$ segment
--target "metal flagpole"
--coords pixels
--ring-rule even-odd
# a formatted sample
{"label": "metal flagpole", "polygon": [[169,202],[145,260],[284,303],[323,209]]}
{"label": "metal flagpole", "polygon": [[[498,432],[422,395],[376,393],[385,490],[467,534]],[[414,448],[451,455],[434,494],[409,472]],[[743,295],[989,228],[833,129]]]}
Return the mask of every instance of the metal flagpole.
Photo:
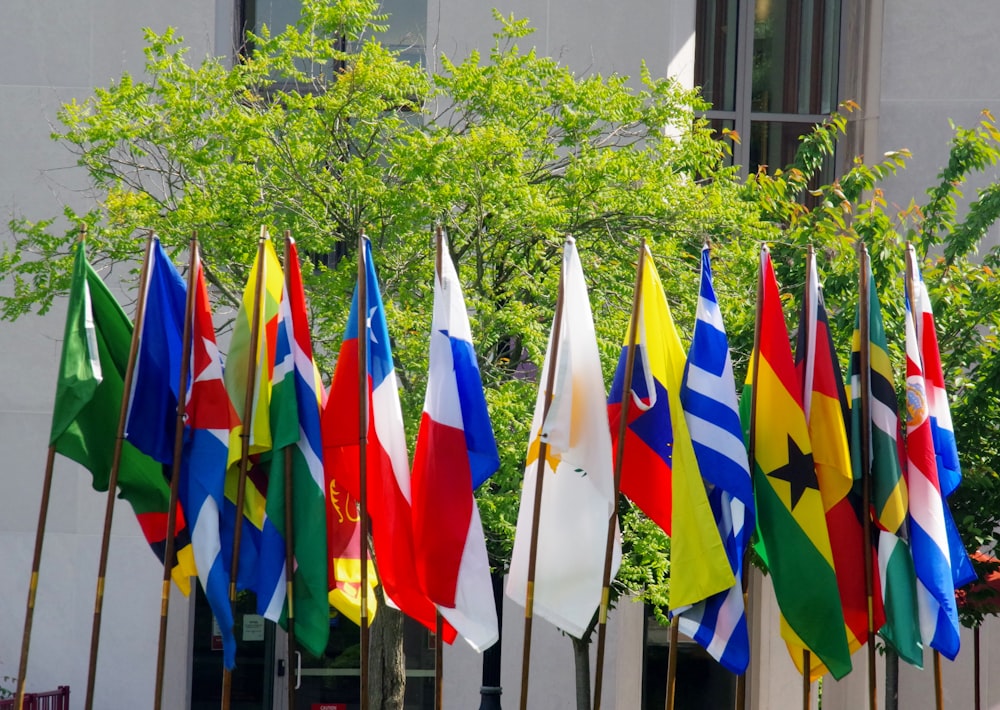
{"label": "metal flagpole", "polygon": [[605,655],[607,618],[609,602],[610,582],[615,533],[618,527],[618,506],[620,498],[621,471],[623,463],[628,413],[631,398],[640,305],[641,297],[642,276],[646,251],[645,239],[640,244],[629,329],[617,444],[614,465],[614,503],[609,521],[605,555],[602,592],[599,614],[593,709],[600,710],[603,687],[603,671]]}
{"label": "metal flagpole", "polygon": [[101,623],[108,552],[118,477],[124,440],[124,432],[133,377],[139,335],[144,317],[147,281],[153,236],[150,232],[147,243],[140,280],[136,314],[124,380],[122,397],[111,469],[109,477],[104,526],[100,556],[92,631],[85,703],[85,710],[92,710]]}
{"label": "metal flagpole", "polygon": [[184,440],[184,422],[192,345],[192,328],[197,260],[197,233],[193,233],[190,243],[190,257],[182,342],[182,356],[180,367],[175,425],[175,431],[164,559],[161,598],[161,610],[155,685],[154,710],[160,710],[162,702],[169,600],[175,544],[176,524],[180,473]]}
{"label": "metal flagpole", "polygon": [[[808,363],[810,357],[815,357],[809,350],[809,346],[816,329],[815,317],[817,304],[810,302],[813,266],[815,258],[814,248],[811,242],[808,247],[806,276],[804,296],[804,310],[806,314],[806,326],[809,332],[800,342],[803,343],[802,363]],[[803,710],[809,710],[811,697],[811,654],[808,648],[803,648],[802,661],[802,694]],[[811,411],[806,410],[806,422],[808,427]],[[811,398],[811,392],[803,392],[803,398]],[[808,365],[803,366],[808,370]]]}
{"label": "metal flagpole", "polygon": [[[284,475],[285,553],[286,594],[287,612],[286,616],[287,628],[287,658],[291,659],[295,650],[294,605],[294,541],[293,496],[294,491],[292,470],[293,464],[293,448],[289,446],[284,449]],[[289,266],[291,235],[290,229],[284,232],[285,244],[284,258],[285,272],[285,291],[284,298],[289,298],[289,286],[290,270]],[[288,710],[295,710],[295,683],[287,676],[287,692]],[[290,329],[292,324],[287,322],[286,327]],[[294,351],[295,343],[289,342]]]}
{"label": "metal flagpole", "polygon": [[[748,430],[748,458],[751,471],[755,476],[756,433],[760,347],[762,319],[763,285],[763,255],[768,252],[767,246],[762,243],[759,264],[754,338],[752,370],[752,381],[750,418]],[[747,671],[737,677],[736,706],[737,710],[744,710],[746,706],[746,676],[749,671],[749,666]],[[750,614],[749,599],[749,571],[745,554],[742,577],[742,583],[745,613],[748,619],[748,633],[750,628],[749,619]]]}
{"label": "metal flagpole", "polygon": [[[41,557],[50,498],[55,456],[55,445],[50,443],[47,454],[36,534],[24,625],[15,699],[16,710],[21,710],[26,682],[28,660]],[[82,222],[79,227],[78,248],[82,248],[86,233],[86,225]]]}
{"label": "metal flagpole", "polygon": [[[528,710],[528,688],[530,661],[532,621],[534,594],[534,579],[537,560],[538,528],[544,479],[544,472],[548,446],[546,441],[539,436],[539,448],[533,505],[532,528],[530,539],[525,606],[525,616],[521,681],[520,710]],[[565,264],[564,259],[561,269],[552,335],[552,341],[544,400],[542,422],[547,418],[552,399],[555,375],[558,363],[559,343],[561,337],[564,294]]]}
{"label": "metal flagpole", "polygon": [[360,575],[360,704],[362,710],[369,708],[369,644],[370,638],[368,600],[368,550],[369,518],[367,508],[367,452],[369,421],[368,342],[368,314],[366,236],[362,231],[358,243],[357,328],[359,429],[359,489],[361,566]]}
{"label": "metal flagpole", "polygon": [[[233,548],[230,575],[229,600],[235,618],[236,591],[244,511],[246,484],[249,463],[250,431],[252,427],[253,400],[256,381],[257,355],[260,332],[261,304],[261,292],[264,281],[264,248],[266,236],[266,228],[262,226],[257,258],[257,278],[254,288],[254,299],[251,323],[250,351],[244,405],[241,417],[242,424],[241,435],[241,453],[235,511]],[[232,671],[223,667],[222,710],[229,710],[231,702]]]}
{"label": "metal flagpole", "polygon": [[869,710],[877,710],[874,616],[874,595],[871,510],[872,486],[871,455],[871,437],[870,308],[870,285],[868,281],[868,254],[864,243],[858,241],[859,278],[859,325],[860,347],[859,358],[860,380],[861,433],[860,442],[861,448],[860,457],[862,469],[863,511],[863,534],[866,595],[868,602],[868,680]]}

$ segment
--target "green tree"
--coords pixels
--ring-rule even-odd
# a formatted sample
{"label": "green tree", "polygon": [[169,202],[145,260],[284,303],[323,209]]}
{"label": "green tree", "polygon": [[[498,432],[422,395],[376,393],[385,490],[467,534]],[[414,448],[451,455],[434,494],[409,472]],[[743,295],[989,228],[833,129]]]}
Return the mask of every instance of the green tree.
{"label": "green tree", "polygon": [[[431,232],[435,222],[446,227],[469,305],[502,461],[500,470],[478,496],[493,564],[502,571],[510,554],[534,392],[554,303],[561,241],[567,233],[577,238],[587,272],[606,371],[612,372],[625,329],[639,239],[649,240],[683,331],[693,318],[699,247],[708,238],[715,245],[719,299],[735,314],[730,329],[747,332],[753,316],[738,308],[752,281],[754,244],[775,234],[724,162],[726,148],[695,115],[706,106],[672,80],[655,78],[642,66],[634,83],[621,76],[574,76],[565,66],[521,46],[530,32],[527,21],[494,15],[499,27],[488,57],[475,53],[458,62],[443,57],[438,75],[405,63],[370,37],[388,19],[376,15],[376,0],[305,0],[299,25],[253,37],[238,64],[212,57],[194,66],[174,30],[146,31],[146,74],[124,75],[86,100],[65,105],[54,137],[77,156],[99,198],[90,209],[39,221],[17,218],[10,224],[16,243],[0,256],[0,275],[13,280],[13,294],[0,299],[0,316],[11,320],[31,311],[45,312],[68,285],[69,253],[77,221],[87,224],[95,264],[133,268],[147,229],[155,231],[169,251],[178,252],[196,230],[219,312],[232,312],[246,278],[260,226],[291,231],[317,267],[307,276],[314,338],[326,373],[339,345],[355,273],[351,256],[363,230],[373,239],[398,366],[408,433],[414,435],[424,391],[433,263]],[[662,610],[669,573],[667,538],[623,503],[626,558],[613,592],[637,594]],[[400,698],[403,681],[398,620],[383,610],[375,623],[387,625],[372,665],[386,670],[372,691],[378,698]],[[589,706],[589,666],[581,661],[577,680],[580,703]]]}

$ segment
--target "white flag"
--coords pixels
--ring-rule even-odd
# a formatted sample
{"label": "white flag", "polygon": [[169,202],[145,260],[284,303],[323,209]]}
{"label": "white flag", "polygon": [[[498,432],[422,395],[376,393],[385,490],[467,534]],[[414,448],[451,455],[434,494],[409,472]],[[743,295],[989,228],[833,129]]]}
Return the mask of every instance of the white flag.
{"label": "white flag", "polygon": [[[575,637],[581,637],[600,603],[608,526],[614,502],[612,445],[607,413],[607,399],[586,284],[573,239],[568,239],[564,247],[562,320],[551,405],[546,420],[542,421],[553,343],[551,333],[542,373],[531,430],[525,475],[506,593],[515,602],[525,606],[532,521],[540,442],[547,444],[539,521],[532,611]],[[621,561],[620,540],[616,533],[612,579]]]}

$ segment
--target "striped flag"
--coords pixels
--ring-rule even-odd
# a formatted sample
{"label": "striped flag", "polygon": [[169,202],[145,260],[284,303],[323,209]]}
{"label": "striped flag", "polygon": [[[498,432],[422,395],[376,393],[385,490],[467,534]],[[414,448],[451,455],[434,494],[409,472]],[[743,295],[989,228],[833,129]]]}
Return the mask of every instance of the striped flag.
{"label": "striped flag", "polygon": [[233,618],[229,595],[231,549],[222,549],[220,529],[220,512],[223,506],[229,435],[239,420],[225,389],[221,357],[216,344],[212,314],[200,256],[196,254],[195,297],[192,326],[191,375],[189,382],[185,413],[186,429],[179,492],[182,507],[190,512],[192,544],[200,582],[221,632],[225,668],[232,669],[235,665],[236,642],[233,633]]}
{"label": "striped flag", "polygon": [[430,346],[429,371],[425,401],[415,449],[412,481],[414,540],[416,568],[422,589],[437,606],[443,617],[478,651],[484,650],[499,640],[498,624],[484,534],[473,490],[499,468],[499,457],[485,400],[461,286],[443,235],[439,246],[440,272],[436,275]]}
{"label": "striped flag", "polygon": [[608,413],[613,446],[617,446],[623,408],[628,421],[621,475],[621,490],[671,537],[671,577],[669,607],[677,611],[731,587],[734,579],[701,476],[680,398],[681,385],[684,375],[685,357],[651,254],[647,247],[642,263],[636,356],[630,393],[623,392],[630,333],[626,337],[608,400]]}
{"label": "striped flag", "polygon": [[719,592],[678,613],[680,630],[700,644],[730,672],[741,674],[746,671],[749,660],[749,641],[741,582],[745,552],[754,528],[754,506],[748,461],[740,425],[735,382],[726,332],[713,287],[709,250],[705,245],[701,257],[701,282],[694,333],[689,350],[680,396],[693,446],[715,520],[735,582],[728,590]]}
{"label": "striped flag", "polygon": [[[326,499],[322,460],[320,421],[321,382],[313,360],[304,293],[295,242],[289,239],[288,277],[279,308],[270,412],[273,438],[266,508],[268,518],[280,534],[270,539],[284,547],[272,553],[284,562],[286,554],[285,537],[290,522],[286,519],[286,477],[292,476],[292,536],[294,548],[293,599],[289,602],[285,584],[277,586],[266,616],[286,628],[290,608],[293,613],[296,640],[314,656],[322,656],[328,644],[330,611],[327,586]],[[286,450],[290,450],[290,469],[286,465]]]}
{"label": "striped flag", "polygon": [[[235,503],[238,493],[238,474],[244,431],[249,439],[250,464],[246,483],[244,510],[239,518],[243,525],[237,583],[238,588],[252,590],[256,594],[258,613],[273,618],[278,618],[278,591],[285,583],[283,538],[267,515],[268,465],[259,455],[271,451],[274,443],[271,421],[272,380],[275,364],[280,307],[284,284],[280,264],[270,239],[265,239],[262,260],[255,258],[235,321],[224,377],[227,391],[236,412],[242,417],[247,395],[249,369],[252,363],[255,370],[249,417],[234,428],[229,441],[229,467],[226,483],[226,502],[223,512],[223,545],[231,547],[236,516]],[[255,305],[259,301],[260,312],[258,338],[255,352],[251,352],[252,319]],[[283,446],[291,435],[289,430],[279,430]],[[257,294],[258,275],[261,270],[261,289]]]}
{"label": "striped flag", "polygon": [[[530,538],[537,521],[537,560],[533,590],[533,612],[579,639],[596,613],[601,599],[608,526],[614,500],[612,449],[606,409],[606,394],[586,283],[574,241],[570,238],[564,243],[561,327],[556,341],[554,323],[541,372],[533,419],[506,594],[521,606],[527,605]],[[538,476],[544,476],[538,521],[533,520],[533,503]],[[555,367],[551,404],[545,417],[548,372]],[[621,557],[619,540],[613,547],[612,578],[617,572]],[[543,466],[538,470],[543,440],[546,444]]]}
{"label": "striped flag", "polygon": [[763,300],[759,307],[759,343],[748,370],[744,399],[751,396],[756,415],[751,446],[754,453],[754,488],[757,511],[757,524],[765,558],[781,613],[781,633],[794,659],[807,649],[817,656],[837,680],[852,670],[822,498],[813,459],[811,442],[803,408],[801,383],[795,370],[769,251],[761,247],[761,272]]}
{"label": "striped flag", "polygon": [[[847,405],[845,389],[830,330],[814,254],[810,253],[807,266],[809,275],[798,332],[796,363],[803,385],[803,403],[811,439],[815,469],[823,501],[850,652],[858,650],[868,639],[868,601],[864,560],[863,500],[859,490],[855,492],[847,434]],[[884,613],[880,594],[872,593],[874,630],[884,624]],[[812,655],[811,678],[820,677],[826,670],[819,659]],[[873,564],[874,586],[878,585],[877,566]],[[793,660],[801,664],[801,656],[794,655]],[[874,548],[871,559],[875,559]]]}
{"label": "striped flag", "polygon": [[[384,307],[371,257],[371,242],[364,238],[361,257],[364,263],[366,303],[359,303],[359,289],[355,291],[322,422],[325,472],[328,480],[333,479],[357,500],[360,494],[359,451],[359,430],[360,426],[358,325],[360,318],[365,325],[369,410],[366,455],[367,506],[372,524],[372,541],[379,577],[388,600],[406,614],[433,631],[436,627],[436,608],[419,586],[415,562],[409,465],[403,420]],[[455,629],[446,623],[443,636],[447,643],[455,638]]]}
{"label": "striped flag", "polygon": [[929,295],[920,270],[914,247],[910,245],[908,249],[908,257],[911,266],[912,282],[908,292],[913,294],[913,308],[918,341],[923,364],[926,393],[938,473],[944,504],[945,522],[949,545],[954,586],[958,588],[974,580],[976,576],[946,500],[961,483],[961,471],[936,332],[936,326]]}
{"label": "striped flag", "polygon": [[[869,262],[865,258],[861,273],[861,294],[868,293],[867,303],[860,298],[852,344],[851,371],[851,456],[856,486],[862,483],[862,437],[866,430],[870,448],[868,462],[871,470],[872,514],[878,527],[878,559],[886,621],[879,633],[907,663],[922,668],[922,648],[917,618],[915,579],[907,526],[908,496],[906,482],[901,473],[897,440],[899,427],[896,396],[879,301]],[[862,392],[861,331],[862,317],[865,313],[868,324],[868,392]],[[862,417],[866,408],[869,414],[867,421]],[[867,408],[862,406],[862,398],[867,399]]]}
{"label": "striped flag", "polygon": [[936,464],[920,350],[909,295],[906,296],[906,352],[907,356],[906,425],[906,480],[909,491],[909,515],[912,553],[915,574],[921,636],[924,643],[939,651],[950,660],[954,660],[960,648],[959,624],[945,518],[944,502]]}

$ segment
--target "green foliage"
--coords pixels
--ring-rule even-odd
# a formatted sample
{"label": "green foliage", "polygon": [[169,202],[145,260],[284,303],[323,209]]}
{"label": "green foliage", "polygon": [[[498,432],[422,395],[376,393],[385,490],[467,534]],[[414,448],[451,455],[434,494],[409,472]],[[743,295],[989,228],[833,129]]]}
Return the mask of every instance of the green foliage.
{"label": "green foliage", "polygon": [[[11,320],[31,311],[45,312],[68,285],[69,251],[81,222],[87,227],[91,254],[98,268],[134,269],[147,231],[155,231],[170,253],[178,255],[197,231],[216,307],[223,314],[236,308],[262,224],[274,233],[289,229],[316,268],[306,271],[314,339],[323,372],[329,373],[341,340],[355,274],[353,253],[362,231],[371,236],[390,326],[408,434],[414,436],[424,394],[433,276],[433,226],[444,226],[465,292],[502,461],[500,470],[478,494],[493,564],[503,569],[510,555],[537,379],[552,318],[562,243],[568,233],[576,237],[587,274],[606,373],[614,371],[630,308],[635,259],[642,239],[650,243],[682,333],[691,331],[702,242],[712,241],[721,303],[735,312],[744,302],[756,242],[774,233],[724,161],[726,147],[695,114],[706,107],[694,93],[639,66],[638,77],[578,76],[531,48],[528,21],[494,13],[498,28],[488,56],[442,57],[437,75],[406,63],[370,37],[383,23],[374,0],[308,0],[299,25],[251,36],[241,62],[232,67],[213,57],[193,65],[175,31],[147,32],[145,75],[124,75],[86,100],[65,105],[55,138],[76,154],[100,199],[88,212],[34,222],[21,218],[10,223],[17,242],[0,257],[0,273],[14,282],[14,294],[0,298],[0,316]],[[641,594],[663,611],[668,578],[667,539],[628,504],[622,505],[626,558],[615,591]],[[752,334],[752,314],[734,316],[735,328]]]}
{"label": "green foliage", "polygon": [[[905,165],[906,151],[887,153],[879,164],[866,165],[856,160],[850,170],[831,184],[809,189],[825,158],[832,156],[835,136],[846,131],[846,113],[855,107],[848,105],[803,139],[796,162],[785,171],[759,176],[748,185],[762,205],[765,216],[783,226],[782,242],[774,247],[776,269],[792,306],[804,280],[802,253],[807,244],[817,249],[835,343],[849,342],[857,296],[857,247],[861,242],[868,248],[879,293],[898,385],[905,379],[903,282],[905,243],[914,244],[935,314],[944,373],[951,400],[953,421],[965,479],[949,502],[969,553],[995,548],[1000,517],[1000,447],[993,424],[1000,415],[1000,363],[996,355],[1000,324],[1000,286],[996,277],[1000,254],[995,247],[980,255],[979,248],[1000,215],[1000,191],[994,183],[978,190],[975,196],[963,201],[962,186],[975,174],[997,164],[1000,154],[1000,131],[988,111],[973,130],[955,126],[947,165],[938,173],[938,183],[927,190],[928,200],[923,206],[912,204],[898,213],[889,213],[879,184]],[[999,608],[973,604],[962,612],[963,623],[974,625]],[[984,592],[965,589],[968,599]],[[979,572],[988,571],[977,561]]]}

